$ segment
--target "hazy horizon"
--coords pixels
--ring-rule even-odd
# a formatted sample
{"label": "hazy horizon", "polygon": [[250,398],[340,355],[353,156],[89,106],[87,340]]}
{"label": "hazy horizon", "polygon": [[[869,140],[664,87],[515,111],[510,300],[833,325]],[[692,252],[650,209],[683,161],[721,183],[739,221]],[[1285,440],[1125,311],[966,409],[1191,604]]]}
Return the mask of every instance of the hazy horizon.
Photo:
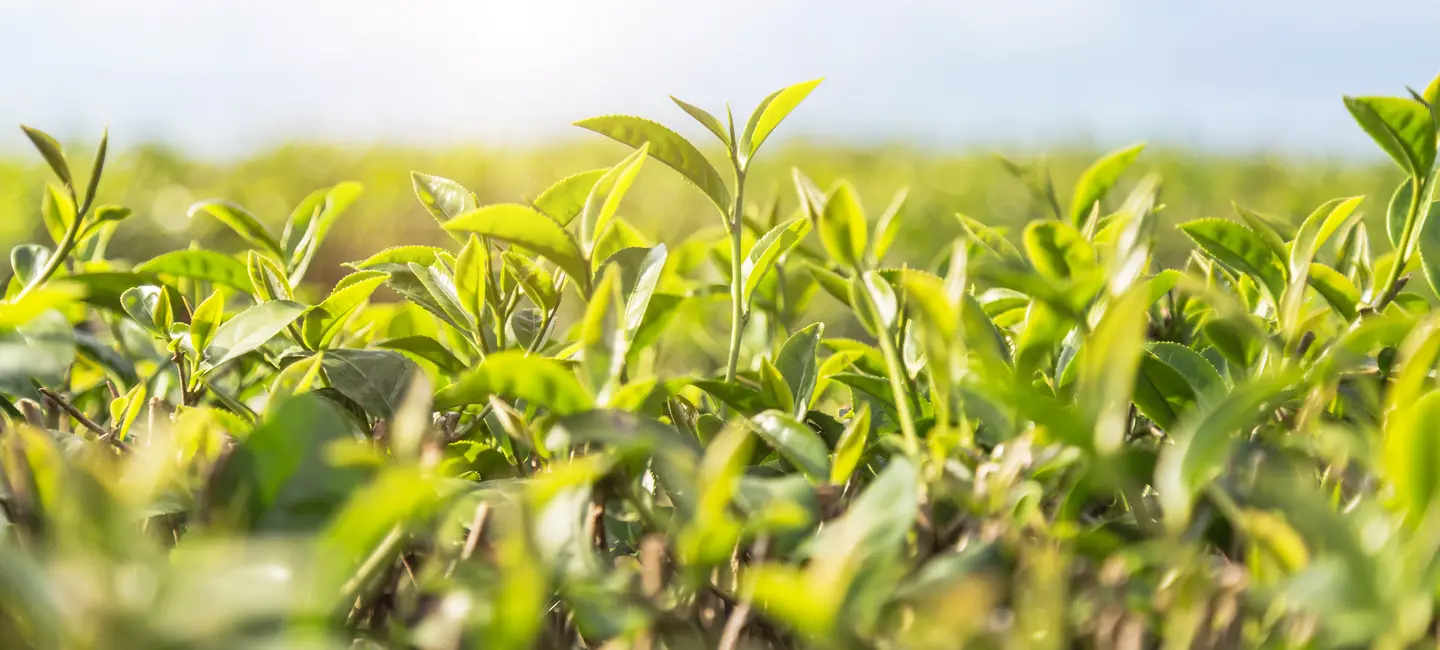
{"label": "hazy horizon", "polygon": [[[1159,5],[1130,0],[963,2],[900,0],[884,3],[739,0],[707,4],[638,0],[608,3],[555,0],[510,3],[440,0],[413,3],[255,0],[239,5],[203,0],[74,1],[11,0],[0,7],[0,52],[7,92],[0,106],[0,124],[30,123],[68,139],[89,140],[108,122],[117,147],[156,140],[203,156],[234,155],[289,141],[521,144],[585,136],[569,122],[602,113],[637,113],[698,133],[666,98],[670,93],[718,113],[730,99],[741,122],[757,99],[785,84],[821,76],[827,79],[780,134],[856,143],[886,141],[948,147],[1037,146],[1083,142],[1103,147],[1139,140],[1220,152],[1270,150],[1325,155],[1376,155],[1340,103],[1342,94],[1404,94],[1406,84],[1421,88],[1440,68],[1440,1],[1374,0],[1359,8],[1342,0],[1227,0]],[[25,146],[18,128],[0,128],[0,153]]]}

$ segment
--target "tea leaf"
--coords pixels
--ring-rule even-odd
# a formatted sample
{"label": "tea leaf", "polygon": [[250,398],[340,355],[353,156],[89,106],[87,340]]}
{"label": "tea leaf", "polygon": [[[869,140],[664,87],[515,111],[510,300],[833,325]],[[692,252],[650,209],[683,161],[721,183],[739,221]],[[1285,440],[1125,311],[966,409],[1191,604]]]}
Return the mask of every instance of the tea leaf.
{"label": "tea leaf", "polygon": [[727,130],[715,117],[703,109],[683,101],[673,96],[669,98],[688,114],[713,134],[728,148],[732,147]]}
{"label": "tea leaf", "polygon": [[583,286],[588,288],[590,281],[589,265],[584,254],[572,236],[553,219],[528,207],[516,204],[502,204],[483,207],[457,216],[444,225],[447,230],[462,232],[473,232],[483,236],[488,236],[522,246],[548,258]]}
{"label": "tea leaf", "polygon": [[828,255],[843,266],[855,268],[863,261],[866,249],[867,227],[865,215],[853,188],[848,182],[841,182],[837,188],[828,196],[816,227]]}
{"label": "tea leaf", "polygon": [[779,125],[824,79],[820,78],[796,84],[775,92],[763,100],[752,113],[740,142],[739,151],[743,153],[746,159],[752,158],[767,138]]}
{"label": "tea leaf", "polygon": [[1070,224],[1077,228],[1083,227],[1087,218],[1095,208],[1095,204],[1105,197],[1124,171],[1129,168],[1145,147],[1144,142],[1108,153],[1086,169],[1077,182],[1070,206]]}
{"label": "tea leaf", "polygon": [[236,289],[248,294],[253,293],[255,288],[251,281],[245,264],[232,257],[217,252],[203,250],[180,250],[164,253],[134,267],[134,272],[144,274],[160,274],[215,283]]}
{"label": "tea leaf", "polygon": [[576,125],[596,132],[638,149],[648,142],[650,146],[648,154],[678,172],[703,192],[713,202],[723,215],[728,215],[731,207],[731,197],[723,180],[713,167],[694,146],[678,134],[655,122],[634,116],[610,115],[579,121]]}
{"label": "tea leaf", "polygon": [[217,199],[195,203],[188,209],[188,217],[192,219],[198,214],[206,214],[221,222],[253,246],[276,259],[283,259],[284,253],[279,243],[259,221],[256,217],[237,204]]}
{"label": "tea leaf", "polygon": [[1430,174],[1436,154],[1436,131],[1433,119],[1425,107],[1414,101],[1389,97],[1353,97],[1346,96],[1344,100],[1346,107],[1364,130],[1396,163],[1412,177],[1423,179]]}
{"label": "tea leaf", "polygon": [[306,310],[305,306],[293,301],[276,300],[259,303],[243,311],[218,327],[210,344],[204,351],[204,356],[212,367],[217,367],[257,349],[284,330]]}
{"label": "tea leaf", "polygon": [[780,411],[767,411],[752,418],[751,421],[757,434],[803,472],[814,482],[829,480],[830,473],[829,450],[824,441],[811,429],[803,423]]}
{"label": "tea leaf", "polygon": [[572,372],[562,364],[554,360],[536,356],[526,356],[522,350],[508,350],[490,355],[476,367],[436,394],[434,408],[438,410],[446,410],[468,405],[488,403],[490,395],[499,395],[513,399],[521,399],[563,415],[588,410],[593,406],[593,401]]}

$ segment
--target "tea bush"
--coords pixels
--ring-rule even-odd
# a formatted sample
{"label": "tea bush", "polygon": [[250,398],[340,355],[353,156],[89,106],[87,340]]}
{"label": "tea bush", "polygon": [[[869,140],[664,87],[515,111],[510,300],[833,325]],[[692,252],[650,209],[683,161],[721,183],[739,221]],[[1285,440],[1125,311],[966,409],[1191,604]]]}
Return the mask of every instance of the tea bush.
{"label": "tea bush", "polygon": [[[328,291],[304,280],[363,188],[352,181],[317,190],[295,206],[278,234],[240,204],[218,199],[195,203],[189,214],[230,228],[248,247],[241,253],[190,247],[131,264],[109,244],[131,211],[98,202],[106,160],[105,138],[83,179],[48,134],[24,129],[59,182],[47,185],[40,217],[51,243],[15,246],[0,318],[0,646],[49,648],[634,647],[1403,647],[1436,640],[1435,606],[1440,587],[1439,319],[1420,287],[1440,283],[1436,155],[1440,79],[1408,98],[1346,97],[1345,107],[1406,175],[1391,197],[1329,199],[1296,224],[1237,206],[1237,219],[1202,218],[1177,225],[1195,248],[1172,269],[1154,262],[1165,206],[1156,174],[1113,192],[1142,149],[1122,149],[1089,165],[1063,203],[1044,169],[1011,165],[1044,213],[1015,233],[961,214],[950,226],[960,233],[931,263],[893,266],[898,231],[911,228],[902,191],[872,220],[863,205],[883,202],[842,181],[825,191],[796,168],[792,201],[756,201],[746,182],[766,140],[820,82],[801,83],[769,95],[742,125],[676,100],[725,150],[719,170],[694,144],[657,122],[617,114],[577,123],[632,149],[619,163],[566,176],[529,201],[489,204],[445,176],[413,173],[415,196],[455,243],[389,247],[352,262]],[[714,210],[714,229],[666,246],[619,214],[623,199],[650,159],[678,173]],[[810,322],[815,300],[843,305],[846,318]]]}

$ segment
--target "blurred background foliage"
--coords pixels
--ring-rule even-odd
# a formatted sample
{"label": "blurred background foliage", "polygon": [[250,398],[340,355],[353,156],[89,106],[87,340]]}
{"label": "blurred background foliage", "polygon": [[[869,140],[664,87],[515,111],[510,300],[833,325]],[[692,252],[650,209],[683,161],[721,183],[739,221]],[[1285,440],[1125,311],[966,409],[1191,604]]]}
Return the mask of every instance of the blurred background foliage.
{"label": "blurred background foliage", "polygon": [[[449,239],[415,200],[408,173],[413,170],[451,177],[476,193],[482,204],[530,200],[557,178],[614,164],[625,148],[612,143],[586,142],[503,148],[472,146],[443,149],[388,146],[358,147],[318,143],[296,143],[231,160],[195,160],[164,146],[143,146],[119,153],[108,168],[99,200],[132,208],[136,216],[112,240],[114,255],[136,261],[195,242],[224,251],[241,250],[240,240],[211,219],[188,220],[186,210],[197,200],[222,197],[238,202],[273,227],[286,218],[295,204],[316,188],[348,180],[363,183],[365,192],[318,254],[311,280],[329,285],[346,272],[339,264],[364,258],[379,247],[406,244],[445,244]],[[877,213],[902,186],[910,189],[906,216],[895,250],[896,261],[930,262],[958,232],[956,211],[1017,233],[1017,226],[1046,214],[1046,209],[994,154],[978,151],[929,151],[910,146],[846,146],[791,140],[769,152],[749,179],[751,210],[758,210],[777,197],[784,211],[795,209],[789,170],[798,166],[823,187],[840,178],[849,179]],[[1366,195],[1366,221],[1382,222],[1385,203],[1401,176],[1394,166],[1381,160],[1297,157],[1259,152],[1220,154],[1150,146],[1120,184],[1119,197],[1148,170],[1163,178],[1161,225],[1156,261],[1170,266],[1191,247],[1173,224],[1201,217],[1234,217],[1232,202],[1297,223],[1323,202],[1337,196]],[[706,198],[668,170],[642,175],[627,197],[623,215],[643,231],[673,245],[715,226]],[[38,217],[48,171],[25,151],[0,155],[0,248],[46,239]],[[1074,146],[1052,150],[1043,157],[1006,153],[1015,163],[1048,165],[1060,201],[1068,201],[1074,180],[1101,151]],[[92,147],[76,144],[66,148],[85,152]]]}

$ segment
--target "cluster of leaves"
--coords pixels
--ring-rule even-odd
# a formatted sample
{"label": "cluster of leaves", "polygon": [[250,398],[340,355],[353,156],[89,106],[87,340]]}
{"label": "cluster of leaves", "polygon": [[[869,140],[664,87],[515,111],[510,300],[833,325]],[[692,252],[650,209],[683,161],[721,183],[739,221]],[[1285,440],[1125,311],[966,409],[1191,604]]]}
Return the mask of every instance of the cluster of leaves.
{"label": "cluster of leaves", "polygon": [[[885,265],[906,212],[903,191],[872,223],[850,183],[823,190],[796,169],[794,210],[746,204],[746,179],[759,148],[819,82],[789,86],[764,99],[742,128],[677,99],[725,147],[730,179],[674,130],[635,116],[603,116],[578,123],[634,149],[615,165],[570,175],[526,202],[486,205],[453,180],[415,172],[414,193],[456,246],[397,246],[358,261],[327,293],[303,282],[318,250],[362,189],[354,182],[317,190],[295,207],[278,237],[238,203],[204,200],[190,214],[222,223],[249,244],[241,255],[191,247],[132,264],[106,253],[128,210],[95,203],[107,153],[103,140],[84,188],[53,138],[25,129],[60,183],[49,186],[41,216],[54,244],[17,246],[0,316],[0,645],[7,647],[1002,647],[1406,646],[1434,636],[1440,570],[1440,442],[1426,423],[1439,416],[1440,317],[1408,284],[1417,273],[1440,285],[1436,159],[1440,79],[1412,98],[1346,98],[1347,109],[1407,175],[1386,206],[1386,236],[1373,248],[1358,197],[1328,200],[1298,224],[1237,206],[1238,219],[1203,219],[1178,226],[1197,245],[1182,268],[1154,269],[1161,186],[1152,174],[1116,201],[1111,189],[1142,152],[1138,145],[1095,161],[1062,207],[1046,171],[1010,164],[1051,214],[1028,223],[1015,241],[996,227],[959,214],[962,235],[924,269]],[[725,236],[656,244],[619,213],[623,198],[649,158],[675,171],[713,204]],[[725,302],[730,323],[693,333],[714,361],[685,375],[662,374],[660,335],[684,309]],[[804,315],[821,294],[847,307],[865,338],[836,338]]]}

